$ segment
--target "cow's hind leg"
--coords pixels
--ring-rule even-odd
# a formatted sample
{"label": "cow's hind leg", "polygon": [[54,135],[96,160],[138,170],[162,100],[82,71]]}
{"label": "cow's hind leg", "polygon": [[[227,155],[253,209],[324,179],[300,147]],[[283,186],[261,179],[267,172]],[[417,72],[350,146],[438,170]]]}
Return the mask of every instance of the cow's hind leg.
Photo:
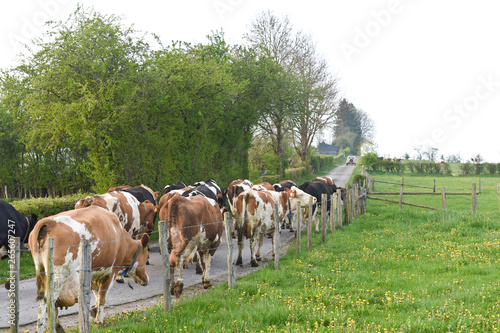
{"label": "cow's hind leg", "polygon": [[[255,255],[255,257],[257,261],[261,261],[261,248],[263,244],[264,238],[263,234],[260,234],[258,238],[258,242],[257,251]],[[272,234],[268,234],[268,237],[271,238],[272,236]]]}
{"label": "cow's hind leg", "polygon": [[259,265],[256,258],[255,251],[255,247],[257,243],[258,239],[255,235],[249,240],[250,244],[251,260],[251,266],[254,267],[258,267]]}
{"label": "cow's hind leg", "polygon": [[238,231],[238,255],[236,263],[236,265],[240,265],[241,266],[243,265],[242,260],[242,253],[244,245],[244,241],[243,232],[242,228],[239,228]]}
{"label": "cow's hind leg", "polygon": [[[172,266],[172,257],[171,260],[171,276],[172,280],[171,285],[171,294],[178,298],[180,297],[183,291],[183,285],[184,287],[182,274],[183,268],[183,264],[185,257],[180,255],[178,255],[176,259],[174,266]],[[177,280],[178,281],[174,282],[173,275],[173,271],[175,267],[177,271]]]}
{"label": "cow's hind leg", "polygon": [[48,327],[48,323],[47,306],[46,298],[44,296],[44,298],[40,300],[39,310],[38,311],[37,328],[37,332],[40,333],[45,332]]}
{"label": "cow's hind leg", "polygon": [[203,270],[202,281],[204,289],[208,289],[211,285],[209,274],[211,263],[212,256],[211,256],[209,251],[200,252],[202,251],[199,252],[199,256],[202,266]]}
{"label": "cow's hind leg", "polygon": [[90,315],[95,318],[95,322],[103,324],[104,320],[104,305],[106,302],[106,297],[108,292],[112,285],[115,280],[115,274],[111,274],[105,278],[101,283],[96,283],[92,285],[93,292],[95,297],[95,305],[91,308]]}

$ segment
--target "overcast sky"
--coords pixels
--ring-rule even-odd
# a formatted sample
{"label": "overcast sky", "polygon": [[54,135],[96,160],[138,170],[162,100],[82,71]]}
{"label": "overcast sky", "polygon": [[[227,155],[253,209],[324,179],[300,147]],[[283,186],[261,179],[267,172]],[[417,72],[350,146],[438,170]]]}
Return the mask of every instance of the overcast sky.
{"label": "overcast sky", "polygon": [[[438,149],[439,156],[460,153],[464,160],[479,154],[487,161],[500,163],[500,147],[498,143],[500,120],[500,21],[497,1],[431,0],[334,0],[324,1],[238,0],[143,1],[85,0],[78,2],[105,14],[123,15],[125,25],[134,25],[136,29],[157,34],[167,46],[171,40],[202,42],[211,31],[223,29],[230,44],[241,44],[243,35],[256,15],[265,10],[271,10],[277,15],[287,15],[295,28],[311,34],[319,50],[329,63],[332,72],[339,76],[342,95],[357,107],[365,111],[375,123],[378,154],[398,157],[406,153],[414,155],[416,145],[429,145]],[[0,67],[4,69],[16,64],[15,57],[21,50],[18,42],[28,40],[44,31],[42,22],[49,20],[65,20],[76,8],[76,2],[68,0],[2,1],[0,13]]]}

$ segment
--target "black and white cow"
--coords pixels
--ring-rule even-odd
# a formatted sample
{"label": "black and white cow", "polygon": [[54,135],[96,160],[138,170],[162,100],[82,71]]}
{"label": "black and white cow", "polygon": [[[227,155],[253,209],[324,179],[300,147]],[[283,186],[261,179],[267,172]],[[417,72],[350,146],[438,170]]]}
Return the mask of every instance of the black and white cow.
{"label": "black and white cow", "polygon": [[144,202],[148,200],[154,204],[152,205],[156,205],[156,200],[155,193],[148,187],[142,184],[140,186],[136,186],[131,188],[122,190],[123,192],[127,192],[132,194],[135,198],[136,197],[139,202]]}
{"label": "black and white cow", "polygon": [[172,184],[165,186],[161,194],[162,194],[162,197],[165,194],[175,190],[180,190],[186,188],[187,186],[186,184],[182,182],[177,182],[179,183]]}
{"label": "black and white cow", "polygon": [[[321,207],[322,194],[326,194],[327,204],[327,212],[331,211],[330,210],[331,193],[333,195],[333,191],[332,187],[321,181],[315,181],[311,182],[306,182],[299,186],[299,188],[308,194],[311,195],[317,199],[317,203],[313,206],[313,221],[317,213],[317,209]],[[316,223],[316,231],[319,231],[318,223]]]}
{"label": "black and white cow", "polygon": [[294,186],[298,187],[297,186],[296,183],[290,180],[284,180],[286,181],[281,181],[278,183],[273,184],[275,191],[280,192],[285,191],[286,188],[290,189]]}
{"label": "black and white cow", "polygon": [[[193,185],[193,189],[202,193],[207,197],[215,200],[218,204],[221,211],[222,212],[226,211],[225,207],[226,195],[214,180],[207,180],[205,181],[201,181],[197,182]],[[187,196],[184,193],[183,196]]]}
{"label": "black and white cow", "polygon": [[37,221],[37,217],[34,213],[28,216],[24,216],[9,203],[0,200],[0,259],[4,259],[8,257],[9,243],[9,237],[19,237],[22,244],[27,242],[29,234],[33,229]]}

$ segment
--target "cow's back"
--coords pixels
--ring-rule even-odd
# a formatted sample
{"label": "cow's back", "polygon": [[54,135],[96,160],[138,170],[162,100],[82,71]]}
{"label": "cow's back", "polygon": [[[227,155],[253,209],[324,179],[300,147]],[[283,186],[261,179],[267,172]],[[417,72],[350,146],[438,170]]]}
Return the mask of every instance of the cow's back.
{"label": "cow's back", "polygon": [[147,200],[151,202],[155,205],[156,205],[156,201],[154,193],[150,188],[144,185],[139,185],[141,186],[136,186],[128,189],[122,190],[122,192],[126,192],[131,194],[141,203]]}
{"label": "cow's back", "polygon": [[109,211],[97,206],[91,206],[85,208],[77,209],[64,212],[40,220],[35,227],[29,238],[29,244],[31,251],[43,248],[48,237],[53,237],[55,240],[55,249],[54,251],[55,265],[59,265],[63,264],[67,253],[71,253],[73,258],[77,258],[78,249],[81,239],[87,239],[90,243],[92,251],[95,251],[100,243],[105,243],[105,252],[93,254],[93,268],[106,267],[108,266],[119,257],[118,248],[122,239],[131,237],[122,227],[116,215]]}

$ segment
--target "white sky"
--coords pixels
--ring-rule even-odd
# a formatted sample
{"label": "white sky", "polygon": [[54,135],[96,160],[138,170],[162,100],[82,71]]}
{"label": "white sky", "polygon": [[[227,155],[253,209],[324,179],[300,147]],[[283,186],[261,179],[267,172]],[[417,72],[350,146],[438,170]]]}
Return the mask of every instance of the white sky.
{"label": "white sky", "polygon": [[[79,3],[105,14],[116,14],[124,17],[124,23],[144,32],[156,33],[167,46],[171,40],[202,42],[211,31],[223,29],[230,44],[241,44],[243,35],[257,14],[269,9],[278,15],[288,15],[295,28],[311,34],[323,56],[328,60],[332,71],[339,76],[342,93],[351,103],[369,114],[376,126],[376,141],[380,155],[401,156],[405,153],[414,154],[414,147],[420,144],[428,144],[438,149],[439,156],[460,153],[464,160],[479,154],[488,162],[500,162],[500,147],[497,143],[500,121],[500,25],[498,0],[467,1],[463,0],[357,0],[304,1],[260,0],[195,0],[173,1],[84,0]],[[27,40],[43,31],[42,21],[51,20],[65,20],[76,8],[76,0],[23,0],[3,2],[0,6],[0,68],[4,69],[15,64],[15,57],[21,50],[18,40]]]}

